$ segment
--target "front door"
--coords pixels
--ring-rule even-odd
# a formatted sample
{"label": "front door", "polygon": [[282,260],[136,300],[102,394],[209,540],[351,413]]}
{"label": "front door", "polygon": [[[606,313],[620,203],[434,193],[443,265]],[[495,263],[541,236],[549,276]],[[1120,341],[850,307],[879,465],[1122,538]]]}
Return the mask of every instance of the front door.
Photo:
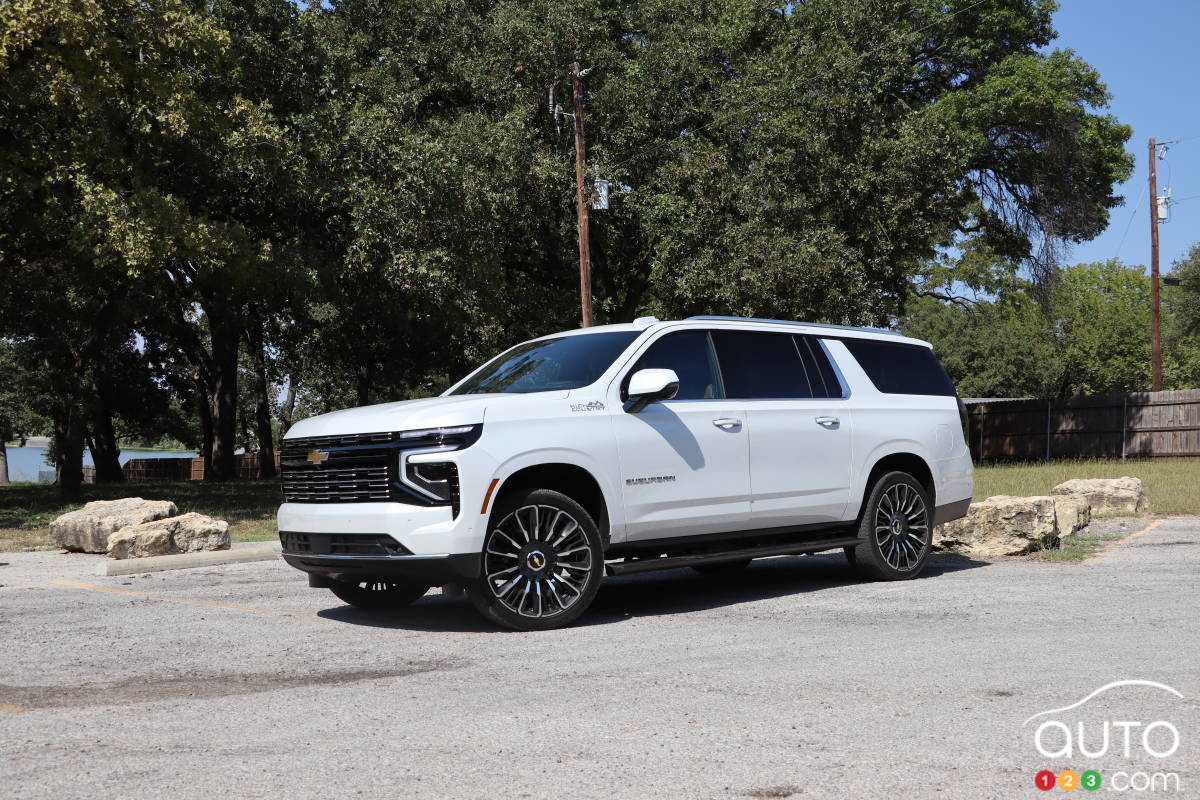
{"label": "front door", "polygon": [[654,341],[623,377],[619,392],[633,372],[646,368],[672,368],[680,379],[679,393],[671,400],[650,404],[637,414],[623,412],[621,402],[612,402],[614,431],[618,445],[628,542],[681,535],[727,532],[746,528],[750,515],[749,438],[745,402],[725,399],[708,332],[693,330],[669,333]]}

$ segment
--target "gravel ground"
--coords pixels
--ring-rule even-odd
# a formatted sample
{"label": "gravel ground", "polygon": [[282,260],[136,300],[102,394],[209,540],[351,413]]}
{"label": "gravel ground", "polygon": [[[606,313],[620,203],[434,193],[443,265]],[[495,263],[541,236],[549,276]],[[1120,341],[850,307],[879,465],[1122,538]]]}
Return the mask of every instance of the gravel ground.
{"label": "gravel ground", "polygon": [[[432,594],[400,614],[371,614],[346,607],[278,561],[126,577],[98,578],[95,556],[36,553],[0,553],[0,796],[7,798],[589,798],[888,797],[1007,798],[1042,795],[1032,785],[1037,770],[1142,769],[1176,771],[1183,789],[1168,796],[1199,796],[1200,654],[1200,519],[1175,517],[1085,563],[986,562],[936,555],[920,580],[889,584],[860,582],[837,554],[756,561],[741,577],[713,580],[683,570],[608,580],[592,610],[574,628],[531,635],[490,629],[463,600]],[[1181,691],[1183,700],[1146,687],[1114,688],[1076,712],[1095,719],[1170,720],[1183,742],[1170,758],[1051,759],[1037,754],[1027,716],[1075,702],[1105,684],[1124,679],[1155,680]],[[1131,534],[1152,521],[1126,523]]]}

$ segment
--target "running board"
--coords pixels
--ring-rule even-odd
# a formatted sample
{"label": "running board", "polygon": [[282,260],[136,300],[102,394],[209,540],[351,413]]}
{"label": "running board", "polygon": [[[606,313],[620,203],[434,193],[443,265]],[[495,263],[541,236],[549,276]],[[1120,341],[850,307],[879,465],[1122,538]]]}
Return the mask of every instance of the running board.
{"label": "running board", "polygon": [[807,554],[859,545],[864,540],[853,536],[832,538],[709,553],[636,559],[606,564],[606,574],[614,576],[700,565],[730,562],[773,556]]}

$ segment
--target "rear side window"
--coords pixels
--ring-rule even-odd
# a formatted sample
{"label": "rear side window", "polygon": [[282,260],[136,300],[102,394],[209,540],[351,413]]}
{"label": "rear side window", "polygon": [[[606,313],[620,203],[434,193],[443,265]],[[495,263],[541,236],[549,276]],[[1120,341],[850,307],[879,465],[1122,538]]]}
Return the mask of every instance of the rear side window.
{"label": "rear side window", "polygon": [[712,331],[712,337],[720,365],[727,398],[764,399],[809,398],[813,396],[806,367],[794,337],[788,334],[724,331]]}
{"label": "rear side window", "polygon": [[842,341],[878,390],[885,393],[896,394],[955,396],[957,392],[947,374],[930,349],[922,346],[868,339],[847,338]]}
{"label": "rear side window", "polygon": [[712,355],[706,331],[686,331],[667,335],[655,342],[637,362],[626,376],[622,389],[622,395],[626,396],[629,377],[639,369],[662,368],[674,370],[679,379],[679,390],[674,399],[685,400],[720,398],[720,381]]}

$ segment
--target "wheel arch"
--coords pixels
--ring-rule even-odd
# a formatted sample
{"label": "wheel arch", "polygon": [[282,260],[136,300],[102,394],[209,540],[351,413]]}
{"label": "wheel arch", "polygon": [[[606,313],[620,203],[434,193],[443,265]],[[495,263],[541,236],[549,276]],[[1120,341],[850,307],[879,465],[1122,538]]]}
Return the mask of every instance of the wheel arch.
{"label": "wheel arch", "polygon": [[905,451],[898,451],[880,457],[876,460],[869,473],[860,498],[860,514],[873,487],[880,477],[892,471],[900,471],[913,476],[925,489],[930,500],[931,508],[936,507],[936,482],[931,468],[928,462],[918,454]]}
{"label": "wheel arch", "polygon": [[610,519],[607,500],[599,482],[589,470],[577,464],[566,462],[548,462],[526,466],[515,471],[504,479],[498,486],[491,504],[492,510],[505,494],[521,489],[547,489],[560,492],[578,502],[597,524],[603,541],[606,547],[610,539]]}

